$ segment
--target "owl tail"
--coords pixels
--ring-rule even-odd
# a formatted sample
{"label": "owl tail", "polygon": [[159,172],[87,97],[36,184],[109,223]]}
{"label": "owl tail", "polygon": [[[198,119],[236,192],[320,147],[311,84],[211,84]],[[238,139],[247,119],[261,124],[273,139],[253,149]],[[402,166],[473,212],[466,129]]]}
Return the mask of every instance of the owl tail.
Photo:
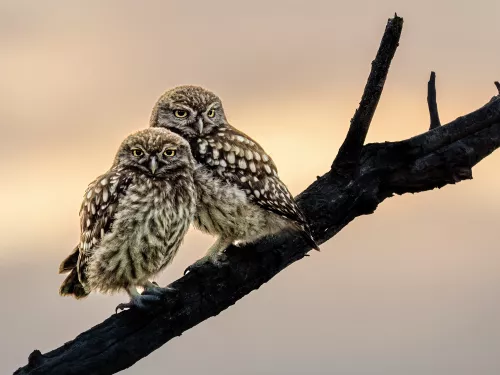
{"label": "owl tail", "polygon": [[87,297],[89,293],[85,290],[83,286],[79,280],[76,268],[74,268],[66,278],[63,282],[60,288],[59,292],[61,296],[72,296],[77,299],[79,299]]}
{"label": "owl tail", "polygon": [[75,248],[69,256],[60,264],[59,271],[60,274],[65,273],[71,271],[77,267],[77,264],[79,256],[79,248],[77,245]]}
{"label": "owl tail", "polygon": [[73,296],[77,299],[86,297],[89,293],[85,291],[85,290],[79,279],[77,269],[77,265],[79,257],[79,248],[80,247],[76,246],[72,253],[60,264],[59,271],[60,274],[70,272],[69,274],[63,282],[60,288],[59,292],[61,296]]}

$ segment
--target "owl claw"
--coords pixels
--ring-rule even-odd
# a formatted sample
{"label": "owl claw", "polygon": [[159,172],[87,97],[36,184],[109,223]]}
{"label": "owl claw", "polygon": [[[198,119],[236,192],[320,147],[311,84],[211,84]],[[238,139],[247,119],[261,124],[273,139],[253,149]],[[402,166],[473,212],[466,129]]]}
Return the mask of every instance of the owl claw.
{"label": "owl claw", "polygon": [[123,310],[127,309],[136,308],[143,311],[147,310],[155,303],[160,301],[162,299],[156,295],[146,295],[142,294],[144,295],[139,295],[132,297],[128,303],[122,303],[118,305],[115,309],[115,313],[117,314],[119,310]]}
{"label": "owl claw", "polygon": [[219,253],[221,254],[212,255],[208,255],[198,260],[194,263],[185,269],[184,274],[185,275],[190,272],[194,271],[204,266],[205,264],[209,263],[218,268],[222,267],[225,264],[227,264],[227,256],[223,253]]}
{"label": "owl claw", "polygon": [[153,282],[154,283],[147,284],[144,288],[144,290],[141,295],[144,296],[154,296],[161,297],[168,293],[176,293],[177,289],[170,287],[159,287],[157,283]]}

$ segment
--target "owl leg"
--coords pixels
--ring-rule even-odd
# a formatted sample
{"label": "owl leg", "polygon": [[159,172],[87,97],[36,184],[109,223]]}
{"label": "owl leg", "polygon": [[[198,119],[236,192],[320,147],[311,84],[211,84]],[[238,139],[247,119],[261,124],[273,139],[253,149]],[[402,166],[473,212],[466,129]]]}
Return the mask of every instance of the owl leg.
{"label": "owl leg", "polygon": [[130,301],[127,303],[122,303],[117,306],[114,313],[118,313],[118,310],[122,310],[132,308],[137,308],[141,310],[146,310],[150,307],[148,304],[160,301],[160,297],[153,295],[141,295],[137,290],[135,286],[127,288],[127,292],[130,297]]}
{"label": "owl leg", "polygon": [[234,240],[233,238],[219,237],[215,243],[211,246],[204,257],[198,260],[186,269],[183,274],[185,274],[201,267],[207,263],[211,263],[217,267],[221,267],[225,263],[226,259],[224,252],[224,250],[232,244]]}
{"label": "owl leg", "polygon": [[146,295],[151,295],[160,297],[166,294],[167,293],[175,293],[178,291],[174,288],[170,287],[161,287],[155,282],[153,282],[147,281],[144,286],[144,290],[142,294],[143,296]]}

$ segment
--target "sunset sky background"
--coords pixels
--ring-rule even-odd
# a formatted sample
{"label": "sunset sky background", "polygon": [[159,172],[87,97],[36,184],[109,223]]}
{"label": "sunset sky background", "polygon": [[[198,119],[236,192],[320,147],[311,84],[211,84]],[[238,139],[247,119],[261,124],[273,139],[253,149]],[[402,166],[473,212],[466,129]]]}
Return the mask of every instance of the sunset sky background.
{"label": "sunset sky background", "polygon": [[[45,352],[59,346],[109,316],[126,295],[106,296],[93,295],[82,302],[57,296],[62,277],[57,274],[58,265],[77,242],[79,233],[78,210],[86,185],[109,167],[120,141],[131,132],[147,126],[151,107],[164,90],[180,84],[199,84],[214,91],[222,98],[230,122],[260,142],[278,164],[281,178],[296,195],[328,169],[342,141],[359,100],[388,18],[396,12],[405,19],[402,37],[367,142],[405,139],[427,130],[429,122],[425,97],[430,70],[436,70],[440,118],[444,124],[485,104],[497,92],[492,81],[500,79],[500,0],[459,2],[451,0],[393,1],[262,0],[164,1],[0,1],[0,174],[2,181],[0,193],[0,283],[4,289],[0,303],[0,374],[9,374],[25,363],[33,348]],[[224,374],[460,375],[500,373],[500,251],[498,240],[500,217],[500,151],[481,162],[473,171],[474,180],[428,192],[391,198],[382,204],[373,215],[358,218],[312,256],[289,267],[270,282],[229,309],[183,334],[122,374]],[[158,281],[164,284],[181,276],[185,267],[201,256],[214,239],[191,230],[178,257]]]}

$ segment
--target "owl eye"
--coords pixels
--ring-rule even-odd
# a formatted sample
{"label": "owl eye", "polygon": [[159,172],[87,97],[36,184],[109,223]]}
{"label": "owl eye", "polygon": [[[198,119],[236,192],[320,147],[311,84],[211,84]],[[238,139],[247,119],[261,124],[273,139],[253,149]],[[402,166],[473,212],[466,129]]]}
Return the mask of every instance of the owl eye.
{"label": "owl eye", "polygon": [[175,116],[179,118],[183,118],[187,117],[188,113],[186,110],[175,110],[174,113]]}
{"label": "owl eye", "polygon": [[173,157],[176,153],[176,151],[174,150],[165,150],[163,154],[168,157]]}
{"label": "owl eye", "polygon": [[134,149],[133,148],[132,153],[135,157],[140,157],[144,155],[144,152],[142,150],[138,149]]}
{"label": "owl eye", "polygon": [[211,118],[215,117],[215,111],[216,110],[212,109],[208,111],[207,115],[210,119]]}

